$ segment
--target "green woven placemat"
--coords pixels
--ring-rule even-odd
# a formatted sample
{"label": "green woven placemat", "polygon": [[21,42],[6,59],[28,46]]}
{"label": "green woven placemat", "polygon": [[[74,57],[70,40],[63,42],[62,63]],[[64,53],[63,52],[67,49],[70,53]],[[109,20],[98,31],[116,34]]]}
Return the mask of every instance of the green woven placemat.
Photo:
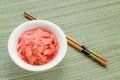
{"label": "green woven placemat", "polygon": [[[0,80],[10,80],[8,79],[17,80],[120,80],[120,0],[23,0],[25,1],[19,0],[1,0],[0,3]],[[106,57],[108,61],[108,67],[104,68],[97,63],[76,50],[68,45],[68,47],[66,55],[60,64],[53,68],[47,71],[43,72],[32,72],[24,70],[19,67],[15,64],[13,62],[9,56],[7,48],[7,44],[10,33],[14,30],[17,26],[26,21],[28,21],[28,19],[24,18],[23,14],[24,10],[30,13],[40,19],[48,20],[56,24],[68,35],[80,42],[81,42],[86,45],[91,49]]]}

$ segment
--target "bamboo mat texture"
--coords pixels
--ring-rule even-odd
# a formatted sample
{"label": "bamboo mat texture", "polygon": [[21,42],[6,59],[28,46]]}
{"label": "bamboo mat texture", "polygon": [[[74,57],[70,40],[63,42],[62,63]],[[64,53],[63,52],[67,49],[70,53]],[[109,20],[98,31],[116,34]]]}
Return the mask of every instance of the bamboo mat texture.
{"label": "bamboo mat texture", "polygon": [[[120,80],[120,0],[0,0],[0,80]],[[85,45],[99,54],[107,58],[108,62],[108,66],[109,67],[105,68],[101,66],[97,63],[80,52],[73,48],[68,45],[67,53],[61,63],[55,67],[47,71],[43,72],[33,72],[27,71],[19,67],[13,62],[8,53],[7,45],[9,36],[14,29],[19,25],[29,20],[24,17],[23,14],[24,10],[25,11],[37,17],[37,18],[50,21],[58,25],[65,33],[66,34]]]}

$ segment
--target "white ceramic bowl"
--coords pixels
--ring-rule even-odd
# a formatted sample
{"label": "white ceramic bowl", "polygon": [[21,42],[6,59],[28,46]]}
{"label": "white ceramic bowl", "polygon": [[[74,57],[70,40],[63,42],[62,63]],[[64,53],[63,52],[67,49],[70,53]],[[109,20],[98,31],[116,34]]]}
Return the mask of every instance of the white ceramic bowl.
{"label": "white ceramic bowl", "polygon": [[[11,34],[9,38],[8,44],[8,48],[9,54],[13,61],[19,66],[24,69],[31,71],[42,71],[47,70],[54,67],[55,66],[59,63],[60,63],[60,61],[64,58],[67,48],[67,42],[64,32],[56,25],[55,24],[48,21],[42,20],[34,20],[32,21],[28,21],[18,26]],[[52,33],[56,35],[57,41],[58,39],[59,48],[58,52],[55,58],[50,62],[46,64],[38,66],[31,65],[25,62],[18,56],[17,47],[19,37],[24,31],[35,28],[37,27],[41,27],[39,28],[47,29],[52,32]]]}

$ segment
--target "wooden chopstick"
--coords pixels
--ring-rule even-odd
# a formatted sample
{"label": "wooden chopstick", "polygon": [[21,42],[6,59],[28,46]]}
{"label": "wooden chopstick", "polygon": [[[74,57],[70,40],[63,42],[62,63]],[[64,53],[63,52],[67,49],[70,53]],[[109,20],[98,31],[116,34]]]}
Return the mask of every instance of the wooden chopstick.
{"label": "wooden chopstick", "polygon": [[104,61],[98,57],[93,54],[88,55],[97,61],[102,65],[105,67],[107,67],[107,62]]}
{"label": "wooden chopstick", "polygon": [[[105,67],[107,66],[107,60],[103,57],[95,53],[91,50],[88,50],[86,47],[75,40],[71,38],[68,36],[66,36],[68,44],[72,46],[78,50],[86,54],[87,55],[88,55],[97,61]],[[24,12],[24,16],[29,19],[32,20],[36,20],[38,19],[34,17],[26,12]]]}
{"label": "wooden chopstick", "polygon": [[[102,57],[97,57],[97,56],[90,52],[89,54],[88,52],[88,56],[92,57],[94,59],[99,62],[99,63],[105,67],[107,66],[107,62],[102,59],[100,58]],[[73,47],[82,52],[83,48],[80,48],[82,47],[74,43],[74,41],[72,41],[69,39],[67,39],[69,45],[73,46]]]}
{"label": "wooden chopstick", "polygon": [[83,45],[77,42],[77,41],[73,39],[68,36],[66,36],[67,39],[71,41],[80,46],[81,46]]}
{"label": "wooden chopstick", "polygon": [[105,58],[102,56],[98,54],[97,54],[91,50],[90,51],[91,53],[97,57],[101,59],[106,62],[107,62],[106,58]]}
{"label": "wooden chopstick", "polygon": [[68,44],[72,46],[78,50],[81,51],[84,49],[82,48],[78,45],[74,44],[74,42],[73,42],[68,39],[67,40]]}
{"label": "wooden chopstick", "polygon": [[[68,36],[65,37],[69,40],[82,47],[82,44],[73,39]],[[101,59],[106,62],[108,61],[103,57],[97,54],[91,50],[90,51],[91,53],[97,57]]]}
{"label": "wooden chopstick", "polygon": [[31,20],[36,20],[38,19],[32,16],[26,12],[24,12],[25,17]]}

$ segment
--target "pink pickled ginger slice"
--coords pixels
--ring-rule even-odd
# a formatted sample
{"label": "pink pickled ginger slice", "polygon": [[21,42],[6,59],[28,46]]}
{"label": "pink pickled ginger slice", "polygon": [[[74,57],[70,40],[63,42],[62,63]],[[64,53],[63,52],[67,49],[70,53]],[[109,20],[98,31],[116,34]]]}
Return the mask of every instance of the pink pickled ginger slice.
{"label": "pink pickled ginger slice", "polygon": [[33,29],[25,31],[19,38],[18,43],[18,44],[17,48],[19,57],[27,63],[33,65],[42,65],[47,63],[54,59],[58,51],[58,47],[59,48],[57,40],[55,35],[45,30],[39,29],[41,28],[35,28],[37,29]]}

